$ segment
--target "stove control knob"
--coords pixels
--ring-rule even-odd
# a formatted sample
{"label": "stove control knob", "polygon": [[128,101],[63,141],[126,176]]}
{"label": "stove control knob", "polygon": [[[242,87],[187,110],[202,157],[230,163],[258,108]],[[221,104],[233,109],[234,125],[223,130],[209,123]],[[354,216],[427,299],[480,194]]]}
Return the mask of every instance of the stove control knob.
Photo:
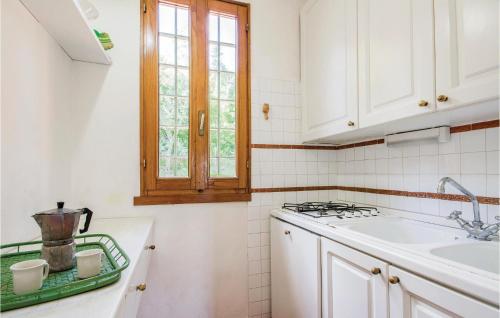
{"label": "stove control knob", "polygon": [[375,216],[379,214],[380,213],[376,210],[370,212],[371,214],[371,215]]}
{"label": "stove control knob", "polygon": [[353,217],[353,213],[351,212],[345,212],[345,216],[346,218],[350,218]]}
{"label": "stove control knob", "polygon": [[362,212],[356,211],[354,213],[353,211],[353,216],[356,217],[361,217],[362,214],[360,213]]}
{"label": "stove control knob", "polygon": [[363,216],[368,217],[366,216],[371,216],[371,213],[368,211],[363,211],[362,214]]}

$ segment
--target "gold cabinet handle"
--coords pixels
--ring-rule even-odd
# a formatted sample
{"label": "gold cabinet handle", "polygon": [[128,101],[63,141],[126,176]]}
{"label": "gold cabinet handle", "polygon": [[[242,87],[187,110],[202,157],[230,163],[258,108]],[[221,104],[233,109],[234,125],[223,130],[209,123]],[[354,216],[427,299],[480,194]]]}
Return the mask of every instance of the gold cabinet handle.
{"label": "gold cabinet handle", "polygon": [[371,269],[371,273],[375,275],[379,274],[381,273],[381,269],[376,267],[375,267]]}
{"label": "gold cabinet handle", "polygon": [[352,127],[356,124],[352,121],[350,121],[346,124],[350,127]]}
{"label": "gold cabinet handle", "polygon": [[137,291],[141,291],[141,292],[145,290],[146,288],[146,284],[144,283],[142,283],[138,285],[137,284],[136,289]]}
{"label": "gold cabinet handle", "polygon": [[418,106],[423,107],[424,107],[428,106],[428,102],[424,100],[420,100],[418,104]]}
{"label": "gold cabinet handle", "polygon": [[397,276],[390,276],[389,279],[389,283],[393,284],[397,284],[401,281],[400,280]]}
{"label": "gold cabinet handle", "polygon": [[285,230],[284,233],[285,235],[289,235],[290,233],[290,231],[289,230]]}
{"label": "gold cabinet handle", "polygon": [[448,101],[448,96],[444,95],[440,95],[437,97],[437,101],[440,102],[444,102]]}

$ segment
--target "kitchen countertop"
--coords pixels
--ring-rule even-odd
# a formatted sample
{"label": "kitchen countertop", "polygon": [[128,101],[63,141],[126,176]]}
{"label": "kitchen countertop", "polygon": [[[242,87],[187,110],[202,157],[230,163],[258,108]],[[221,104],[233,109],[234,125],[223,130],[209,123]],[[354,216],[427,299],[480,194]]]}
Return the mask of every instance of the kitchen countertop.
{"label": "kitchen countertop", "polygon": [[130,259],[130,265],[123,271],[119,281],[111,285],[92,291],[54,301],[0,313],[3,318],[26,317],[49,318],[65,318],[69,317],[74,318],[107,318],[114,317],[127,291],[132,273],[137,264],[139,255],[144,248],[147,239],[153,228],[153,218],[114,218],[112,219],[93,219],[90,227],[89,234],[96,233],[104,233],[113,237],[120,246],[126,252]]}
{"label": "kitchen countertop", "polygon": [[[372,237],[340,226],[334,227],[316,222],[312,219],[289,212],[277,209],[272,211],[271,216],[305,229],[324,237],[328,238],[370,255],[406,270],[453,289],[496,306],[499,304],[499,279],[499,275],[470,267],[435,256],[425,251],[414,244],[403,244],[393,243]],[[391,215],[441,225],[450,226],[450,222],[438,217],[408,213],[387,209],[386,212]],[[474,241],[470,239],[462,239],[462,240]]]}

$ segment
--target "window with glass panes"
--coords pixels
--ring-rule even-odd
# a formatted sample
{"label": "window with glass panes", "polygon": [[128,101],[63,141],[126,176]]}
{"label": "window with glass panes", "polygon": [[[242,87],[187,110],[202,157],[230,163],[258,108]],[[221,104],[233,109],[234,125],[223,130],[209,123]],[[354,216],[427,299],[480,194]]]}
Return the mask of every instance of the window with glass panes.
{"label": "window with glass panes", "polygon": [[236,21],[234,17],[228,17],[213,13],[209,13],[209,80],[210,110],[210,176],[215,177],[234,177],[236,174],[236,110]]}
{"label": "window with glass panes", "polygon": [[183,203],[194,202],[245,201],[250,199],[249,162],[249,122],[248,5],[216,0],[174,0],[170,1],[144,0],[146,10],[142,14],[141,113],[141,196],[135,198],[135,204]]}
{"label": "window with glass panes", "polygon": [[189,17],[187,8],[160,3],[159,8],[159,25],[158,48],[159,72],[159,177],[186,177],[190,174],[188,170],[189,140],[189,54],[190,48],[189,43]]}

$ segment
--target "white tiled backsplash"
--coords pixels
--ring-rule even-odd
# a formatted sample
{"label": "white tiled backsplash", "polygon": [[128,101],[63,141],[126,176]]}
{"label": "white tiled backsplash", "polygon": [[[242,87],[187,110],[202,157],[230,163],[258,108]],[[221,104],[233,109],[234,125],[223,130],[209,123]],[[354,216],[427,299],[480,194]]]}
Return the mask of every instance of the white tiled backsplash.
{"label": "white tiled backsplash", "polygon": [[[499,197],[499,163],[498,159],[499,149],[498,140],[499,128],[484,129],[452,134],[450,142],[441,144],[433,143],[424,143],[394,148],[389,148],[382,144],[338,150],[336,166],[337,185],[418,192],[435,192],[439,179],[445,176],[451,177],[479,196]],[[446,216],[454,209],[462,210],[467,218],[472,218],[471,204],[467,202],[459,202],[420,198],[394,196],[374,194],[360,192],[338,191],[338,199],[363,203],[427,214]],[[498,212],[498,206],[486,206],[482,205],[482,215],[492,222],[494,217]],[[454,188],[447,187],[448,193],[460,194]]]}
{"label": "white tiled backsplash", "polygon": [[334,150],[314,150],[292,149],[252,149],[252,188],[302,187],[309,186],[323,186],[334,185],[336,182],[336,154]]}
{"label": "white tiled backsplash", "polygon": [[[257,144],[296,144],[300,143],[301,117],[299,86],[296,81],[292,81],[261,78],[256,78],[252,83],[252,119],[252,143]],[[262,111],[262,107],[264,103],[270,104],[269,119],[265,121]]]}
{"label": "white tiled backsplash", "polygon": [[[323,186],[333,185],[419,192],[435,192],[439,178],[449,175],[477,195],[499,197],[499,128],[484,129],[452,134],[449,142],[441,144],[424,143],[389,149],[383,144],[337,150],[252,149],[252,188]],[[284,202],[343,200],[427,214],[446,216],[453,210],[462,210],[467,218],[472,218],[471,203],[337,190],[321,191],[254,193],[248,205],[248,255],[249,317],[267,318],[271,316],[270,285],[270,251],[269,214],[271,209],[280,207]],[[252,144],[300,144],[301,121],[299,87],[297,82],[268,79],[255,79],[252,90]],[[490,222],[494,222],[494,216],[499,215],[499,205],[480,205],[481,215]],[[262,112],[262,103],[270,103],[269,120],[265,121]],[[449,186],[448,193],[458,193]]]}

